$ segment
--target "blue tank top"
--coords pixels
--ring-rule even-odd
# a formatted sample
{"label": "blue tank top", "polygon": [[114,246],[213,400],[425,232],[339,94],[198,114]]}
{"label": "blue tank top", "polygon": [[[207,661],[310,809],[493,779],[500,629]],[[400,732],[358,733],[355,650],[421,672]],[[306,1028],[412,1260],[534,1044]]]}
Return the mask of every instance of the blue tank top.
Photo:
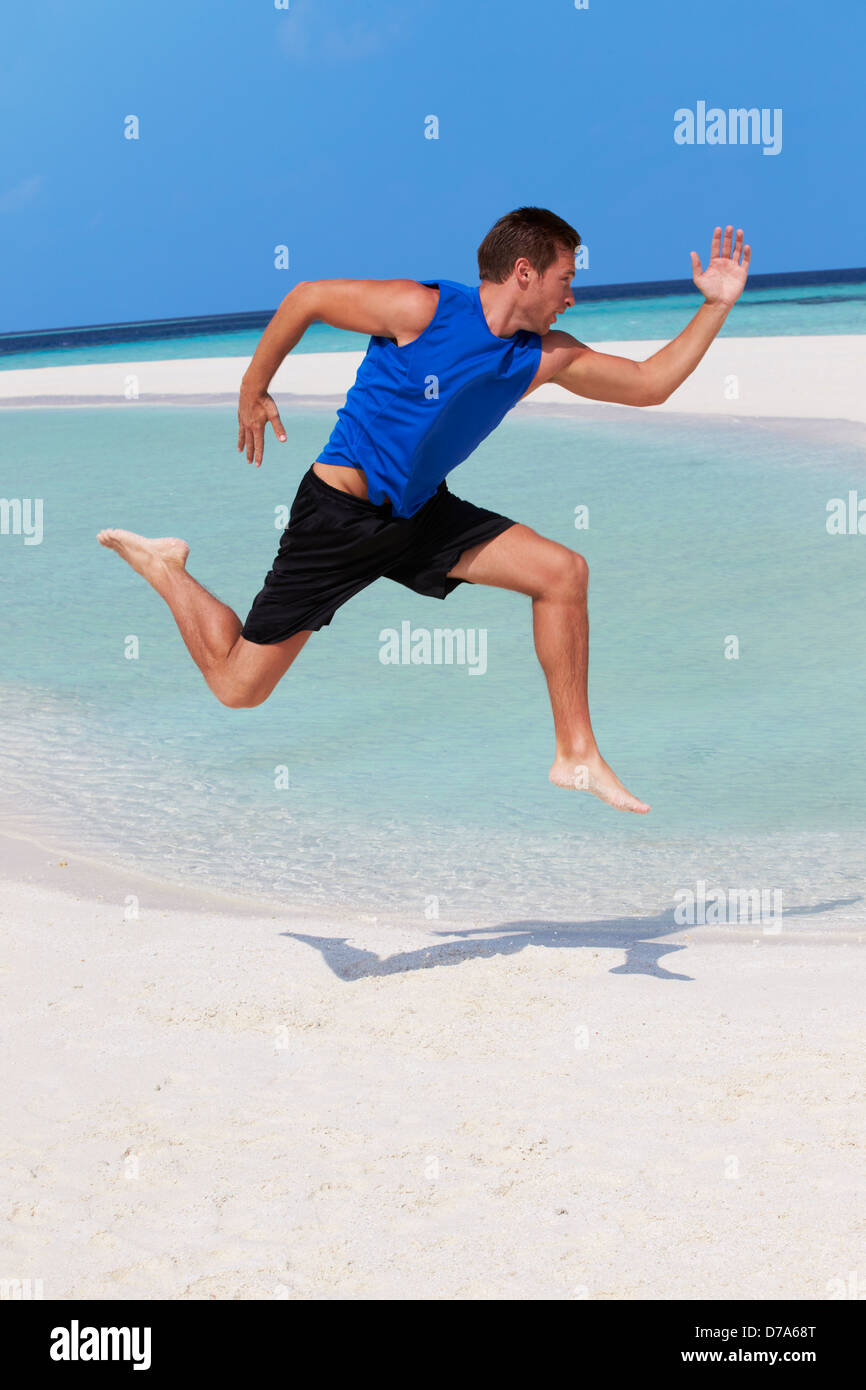
{"label": "blue tank top", "polygon": [[393,514],[407,519],[432,497],[447,474],[466,459],[528,389],[541,361],[541,335],[522,329],[506,339],[493,334],[484,316],[478,288],[447,280],[424,280],[419,283],[440,288],[436,314],[418,338],[400,348],[388,337],[373,335],[327,444],[317,458],[324,463],[361,467],[367,478],[369,499],[378,505],[390,498]]}

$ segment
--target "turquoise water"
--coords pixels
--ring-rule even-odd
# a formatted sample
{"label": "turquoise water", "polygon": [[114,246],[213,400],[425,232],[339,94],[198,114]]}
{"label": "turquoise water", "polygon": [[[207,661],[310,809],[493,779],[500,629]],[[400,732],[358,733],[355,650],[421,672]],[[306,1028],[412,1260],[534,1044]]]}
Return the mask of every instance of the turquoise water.
{"label": "turquoise water", "polygon": [[[255,710],[228,710],[209,694],[161,600],[94,537],[104,525],[183,536],[191,543],[190,572],[244,617],[277,549],[276,507],[290,504],[300,478],[330,432],[333,411],[294,411],[288,446],[270,447],[259,471],[237,458],[232,407],[129,406],[8,412],[4,419],[3,496],[44,499],[44,540],[28,547],[20,535],[1,535],[4,633],[0,707],[5,744],[1,810],[94,852],[125,858],[163,875],[269,894],[287,902],[334,902],[423,914],[430,899],[450,918],[663,914],[676,891],[698,879],[783,888],[786,906],[846,902],[859,914],[866,807],[863,582],[865,537],[827,535],[826,502],[866,488],[866,432],[858,427],[632,414],[607,419],[511,416],[448,481],[454,492],[513,516],[588,556],[591,574],[591,706],[600,748],[630,789],[653,804],[649,818],[630,818],[546,782],[554,746],[545,686],[533,652],[528,598],[466,584],[441,603],[382,580],[354,599],[309,643],[271,700]],[[379,661],[380,631],[411,626],[486,629],[487,671],[475,677],[458,665],[385,666]],[[589,530],[573,529],[577,505],[589,506]],[[724,659],[729,636],[739,638],[739,660]],[[138,638],[138,659],[123,656],[130,636]],[[800,922],[814,930],[824,918],[804,912]]]}
{"label": "turquoise water", "polygon": [[[866,333],[866,283],[844,283],[747,289],[724,325],[720,336],[769,336]],[[578,304],[559,318],[556,325],[582,341],[594,342],[675,338],[700,306],[700,294],[580,301],[578,288]],[[262,330],[243,331],[13,353],[0,356],[0,370],[54,365],[219,356],[253,356]],[[369,338],[316,323],[309,328],[297,350],[305,352],[365,351]]]}

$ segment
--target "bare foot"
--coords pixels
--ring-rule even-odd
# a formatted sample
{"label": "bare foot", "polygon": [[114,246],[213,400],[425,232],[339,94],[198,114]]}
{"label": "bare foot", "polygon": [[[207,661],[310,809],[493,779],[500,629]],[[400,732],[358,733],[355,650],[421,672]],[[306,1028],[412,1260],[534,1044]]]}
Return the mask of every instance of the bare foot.
{"label": "bare foot", "polygon": [[137,572],[153,585],[167,567],[173,565],[184,569],[189,552],[189,545],[179,538],[171,537],[153,539],[147,538],[127,530],[112,528],[99,532],[97,538],[100,544],[115,551]]}
{"label": "bare foot", "polygon": [[632,795],[622,784],[598,752],[594,750],[583,759],[558,756],[549,772],[549,780],[556,785],[569,789],[586,790],[617,809],[645,815],[651,807]]}

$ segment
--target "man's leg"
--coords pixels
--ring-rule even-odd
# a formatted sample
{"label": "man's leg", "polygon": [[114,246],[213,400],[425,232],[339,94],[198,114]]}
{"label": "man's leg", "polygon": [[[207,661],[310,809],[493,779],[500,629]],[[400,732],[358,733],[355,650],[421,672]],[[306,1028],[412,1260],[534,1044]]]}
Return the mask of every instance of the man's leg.
{"label": "man's leg", "polygon": [[629,793],[598,752],[590,721],[587,692],[588,642],[587,588],[588,568],[583,556],[521,524],[514,524],[500,535],[464,551],[457,564],[448,571],[449,576],[527,594],[532,598],[534,647],[547,681],[554,721],[556,754],[549,776],[556,785],[589,791],[618,808],[642,814],[650,807]]}
{"label": "man's leg", "polygon": [[168,604],[187,647],[213,693],[224,704],[232,708],[251,707],[262,703],[270,694],[312,633],[304,629],[282,642],[267,644],[250,643],[240,635],[242,624],[236,613],[204,589],[185,569],[189,546],[177,538],[148,539],[126,530],[110,529],[98,533],[99,544],[116,551],[134,570],[143,576]]}

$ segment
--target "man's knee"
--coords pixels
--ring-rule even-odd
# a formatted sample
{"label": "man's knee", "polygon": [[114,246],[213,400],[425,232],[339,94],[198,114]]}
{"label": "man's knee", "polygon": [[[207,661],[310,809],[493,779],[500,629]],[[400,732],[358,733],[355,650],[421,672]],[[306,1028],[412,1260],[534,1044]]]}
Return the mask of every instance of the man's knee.
{"label": "man's knee", "polygon": [[573,583],[580,592],[585,593],[588,586],[589,571],[588,564],[584,556],[576,552],[570,552],[573,569]]}
{"label": "man's knee", "polygon": [[232,709],[253,708],[263,703],[271,692],[267,689],[263,692],[259,689],[251,689],[236,685],[217,685],[211,687],[219,702],[225,706]]}
{"label": "man's knee", "polygon": [[551,587],[558,598],[580,599],[586,596],[588,585],[588,564],[583,555],[562,546]]}

